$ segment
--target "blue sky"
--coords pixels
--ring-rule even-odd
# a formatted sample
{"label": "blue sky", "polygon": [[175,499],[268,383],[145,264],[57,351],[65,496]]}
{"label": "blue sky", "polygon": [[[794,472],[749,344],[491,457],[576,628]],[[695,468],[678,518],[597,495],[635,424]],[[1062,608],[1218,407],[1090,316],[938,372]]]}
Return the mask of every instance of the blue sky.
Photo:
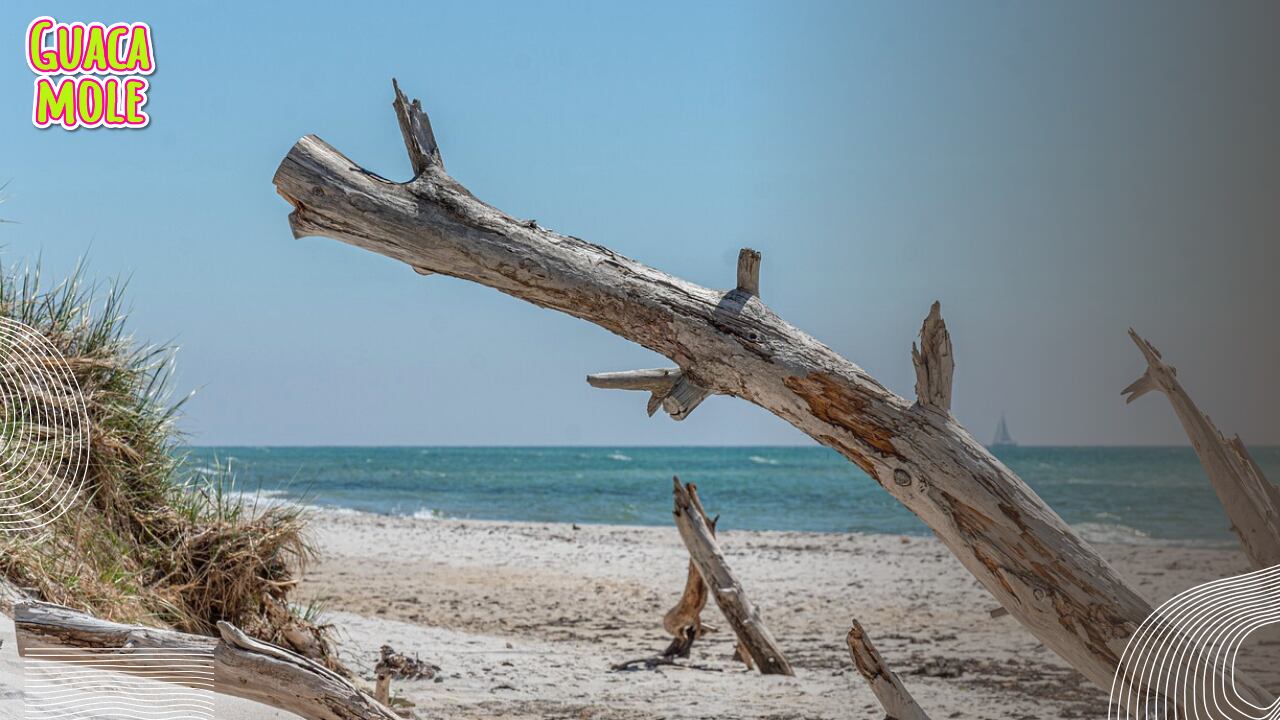
{"label": "blue sky", "polygon": [[[703,285],[728,287],[739,246],[763,250],[762,295],[788,320],[817,336],[903,394],[911,392],[910,344],[932,299],[941,299],[958,351],[955,413],[985,440],[1003,409],[1017,438],[1026,443],[1182,443],[1168,404],[1155,397],[1125,408],[1118,392],[1142,367],[1123,330],[1133,323],[1167,353],[1186,384],[1220,424],[1256,443],[1279,443],[1274,271],[1280,214],[1280,98],[1275,5],[948,3],[4,3],[0,58],[0,179],[10,179],[0,233],[7,264],[42,257],[56,276],[87,252],[95,277],[129,275],[137,337],[179,343],[179,385],[199,389],[184,422],[196,444],[528,444],[805,443],[788,424],[740,401],[715,397],[683,424],[643,415],[644,397],[588,388],[585,373],[664,364],[662,359],[595,328],[454,279],[418,276],[404,266],[327,239],[293,240],[269,179],[295,139],[313,131],[368,168],[392,178],[410,174],[389,102],[392,75],[430,111],[449,170],[479,196],[514,215],[600,243]],[[156,58],[145,131],[36,129],[30,123],[32,74],[23,60],[23,30],[42,13],[64,20],[147,21],[154,31]]]}

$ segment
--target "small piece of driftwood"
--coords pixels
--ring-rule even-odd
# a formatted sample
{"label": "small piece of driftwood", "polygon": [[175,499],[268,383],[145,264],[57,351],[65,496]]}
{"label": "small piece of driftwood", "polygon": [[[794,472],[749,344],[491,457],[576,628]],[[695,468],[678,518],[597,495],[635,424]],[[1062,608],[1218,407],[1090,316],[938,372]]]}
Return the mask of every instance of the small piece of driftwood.
{"label": "small piece of driftwood", "polygon": [[588,383],[597,388],[645,391],[652,393],[646,409],[651,417],[660,406],[673,419],[678,421],[687,418],[711,393],[691,380],[678,368],[660,368],[591,374],[587,378]]}
{"label": "small piece of driftwood", "polygon": [[700,509],[689,490],[678,478],[674,478],[674,511],[675,523],[695,565],[716,601],[719,608],[747,654],[763,674],[794,675],[793,670],[729,565]]}
{"label": "small piece of driftwood", "polygon": [[[691,558],[688,567],[685,586],[681,597],[675,606],[665,614],[663,621],[664,629],[674,638],[663,654],[665,658],[687,658],[695,640],[707,632],[708,628],[702,622],[701,615],[708,598],[708,587]],[[696,486],[691,483],[686,485],[694,510],[699,514],[714,537],[718,517],[709,519],[697,494]]]}
{"label": "small piece of driftwood", "polygon": [[1141,377],[1122,391],[1128,404],[1154,389],[1166,396],[1192,444],[1240,542],[1254,567],[1259,570],[1280,564],[1280,491],[1263,474],[1238,436],[1228,440],[1190,398],[1177,379],[1175,368],[1164,363],[1160,351],[1130,328],[1129,334],[1149,364]]}
{"label": "small piece of driftwood", "polygon": [[[38,647],[114,649],[123,648],[172,649],[212,648],[215,667],[214,691],[268,705],[293,713],[309,720],[403,720],[397,714],[338,674],[318,663],[292,652],[252,638],[228,623],[218,623],[221,640],[202,636],[105,621],[61,606],[32,601],[14,603],[14,617],[19,653]],[[120,673],[143,673],[154,669],[154,665],[143,662],[131,666],[127,652],[113,659],[113,668]]]}
{"label": "small piece of driftwood", "polygon": [[929,720],[927,715],[916,702],[896,673],[889,669],[859,622],[855,619],[847,636],[847,642],[852,660],[858,672],[865,679],[886,713],[888,720]]}

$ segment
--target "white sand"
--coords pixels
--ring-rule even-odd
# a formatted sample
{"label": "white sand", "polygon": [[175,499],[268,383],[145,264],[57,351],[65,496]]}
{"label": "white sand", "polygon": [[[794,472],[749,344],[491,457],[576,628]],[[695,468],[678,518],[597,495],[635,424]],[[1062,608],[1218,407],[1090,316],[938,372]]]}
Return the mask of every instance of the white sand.
{"label": "white sand", "polygon": [[[883,715],[848,659],[844,638],[853,615],[862,620],[883,654],[934,718],[1106,717],[1105,696],[1067,668],[1011,618],[989,618],[994,603],[950,554],[933,539],[890,536],[721,531],[721,544],[796,670],[796,677],[759,676],[731,660],[733,638],[713,605],[703,617],[721,631],[695,644],[688,668],[613,671],[619,662],[658,654],[668,643],[660,620],[684,587],[687,556],[674,528],[564,525],[394,518],[348,513],[323,513],[313,523],[322,558],[309,570],[297,598],[325,597],[347,663],[367,677],[383,642],[442,667],[438,681],[395,682],[392,690],[416,703],[418,717],[483,718],[877,718]],[[1102,545],[1101,550],[1154,602],[1197,583],[1245,570],[1238,551]],[[0,718],[21,716],[21,661],[15,654],[11,621],[0,625]],[[218,695],[219,720],[264,720],[288,715]]]}
{"label": "white sand", "polygon": [[[345,630],[344,647],[349,663],[367,674],[382,643],[441,666],[443,680],[392,684],[427,716],[623,718],[696,717],[737,718],[840,718],[881,716],[870,691],[852,668],[843,639],[855,615],[934,718],[1106,717],[1105,696],[1063,665],[1014,620],[989,618],[994,601],[941,545],[931,538],[774,532],[721,532],[721,544],[796,670],[795,678],[759,676],[731,660],[733,636],[713,605],[703,617],[721,631],[695,646],[689,663],[703,669],[610,670],[613,664],[659,653],[668,642],[660,621],[682,590],[688,557],[674,528],[587,526],[394,518],[352,514],[324,514],[317,523],[322,560],[309,571],[299,597],[327,597],[332,621]],[[1154,602],[1194,584],[1246,569],[1240,553],[1232,551],[1105,545],[1101,550]]]}

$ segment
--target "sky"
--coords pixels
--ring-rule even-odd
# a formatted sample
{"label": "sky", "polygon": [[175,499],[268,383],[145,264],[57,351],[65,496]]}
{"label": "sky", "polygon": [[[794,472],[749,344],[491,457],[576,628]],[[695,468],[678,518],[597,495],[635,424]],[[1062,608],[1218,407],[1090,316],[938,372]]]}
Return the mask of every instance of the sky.
{"label": "sky", "polygon": [[[7,180],[0,240],[5,265],[42,261],[49,276],[63,275],[84,255],[95,278],[127,277],[137,341],[176,343],[179,391],[195,391],[182,424],[194,445],[802,444],[812,442],[784,422],[738,399],[713,397],[685,422],[645,417],[643,395],[589,388],[586,373],[670,364],[606,331],[456,279],[420,276],[393,261],[325,238],[292,239],[270,177],[296,139],[314,132],[368,169],[399,180],[411,175],[390,105],[392,76],[429,111],[449,172],[488,203],[709,287],[731,287],[738,247],[762,250],[762,298],[776,310],[904,395],[912,393],[911,343],[932,300],[941,300],[956,350],[955,415],[985,441],[1003,411],[1023,444],[1185,444],[1172,411],[1159,395],[1125,406],[1119,392],[1144,366],[1124,331],[1132,324],[1162,349],[1192,395],[1220,426],[1254,444],[1280,444],[1276,268],[1280,207],[1280,6],[1273,3],[646,3],[10,2],[0,14],[0,181]],[[156,57],[144,130],[38,130],[31,123],[32,74],[24,59],[24,30],[39,14],[65,21],[146,21],[152,27]]]}

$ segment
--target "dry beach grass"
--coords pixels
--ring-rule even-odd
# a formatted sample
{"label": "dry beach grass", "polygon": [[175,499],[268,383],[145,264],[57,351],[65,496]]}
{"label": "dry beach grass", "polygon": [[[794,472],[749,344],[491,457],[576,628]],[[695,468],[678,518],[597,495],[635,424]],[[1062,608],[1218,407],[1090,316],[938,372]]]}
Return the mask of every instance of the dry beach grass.
{"label": "dry beach grass", "polygon": [[[48,483],[66,483],[77,452],[88,450],[79,463],[84,475],[77,501],[52,523],[37,530],[0,533],[0,576],[37,597],[109,619],[214,635],[216,621],[226,619],[258,636],[288,646],[291,636],[314,651],[323,650],[323,637],[289,611],[286,599],[310,551],[304,536],[305,510],[295,506],[252,506],[230,491],[228,476],[190,474],[182,468],[181,437],[174,424],[181,402],[172,402],[168,391],[171,348],[138,345],[127,333],[121,287],[97,288],[84,283],[80,272],[48,288],[43,285],[38,268],[0,272],[0,316],[32,328],[61,355],[83,400],[83,414],[62,407],[72,391],[66,387],[51,389],[24,379],[23,356],[7,346],[0,360],[0,404],[7,429],[5,454],[26,453]],[[87,436],[67,428],[87,421],[88,449],[71,440]],[[14,443],[41,444],[38,453]],[[42,419],[34,429],[30,417]]]}

